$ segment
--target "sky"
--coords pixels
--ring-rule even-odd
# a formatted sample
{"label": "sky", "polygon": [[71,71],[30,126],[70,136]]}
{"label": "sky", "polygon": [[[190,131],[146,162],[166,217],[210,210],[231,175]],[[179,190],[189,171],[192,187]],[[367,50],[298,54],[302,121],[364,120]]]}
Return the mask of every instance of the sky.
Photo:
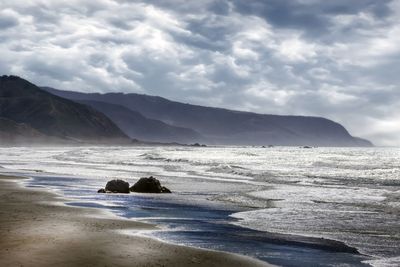
{"label": "sky", "polygon": [[352,135],[369,139],[377,145],[400,146],[400,0],[213,0],[152,0],[144,1],[110,0],[85,1],[81,0],[0,0],[0,74],[18,75],[36,84],[66,90],[89,92],[121,92],[157,95],[182,102],[270,114],[323,116],[343,124]]}

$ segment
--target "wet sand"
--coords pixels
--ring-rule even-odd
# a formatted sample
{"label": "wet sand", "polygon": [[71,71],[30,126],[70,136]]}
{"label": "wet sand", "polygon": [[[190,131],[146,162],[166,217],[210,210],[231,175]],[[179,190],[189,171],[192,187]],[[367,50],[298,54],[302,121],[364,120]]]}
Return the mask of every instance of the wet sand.
{"label": "wet sand", "polygon": [[0,266],[149,266],[231,266],[272,266],[263,262],[239,255],[198,249],[168,244],[154,239],[138,236],[121,234],[119,230],[149,230],[156,229],[156,226],[130,220],[126,220],[108,215],[97,209],[64,206],[62,200],[57,195],[41,190],[21,187],[18,183],[23,178],[4,176],[0,176]]}

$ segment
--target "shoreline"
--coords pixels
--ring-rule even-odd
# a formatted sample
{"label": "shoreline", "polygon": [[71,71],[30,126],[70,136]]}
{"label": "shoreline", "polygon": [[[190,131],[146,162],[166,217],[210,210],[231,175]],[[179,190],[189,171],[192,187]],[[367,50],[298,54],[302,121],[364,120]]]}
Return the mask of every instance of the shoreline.
{"label": "shoreline", "polygon": [[[357,149],[308,151],[305,158],[301,150],[273,149],[267,153],[255,148],[238,149],[234,148],[205,150],[172,148],[149,148],[131,149],[94,147],[90,148],[49,148],[42,149],[20,148],[2,150],[2,173],[30,178],[19,182],[23,187],[32,188],[54,192],[66,206],[95,208],[118,217],[156,225],[162,229],[139,232],[150,238],[180,245],[246,255],[275,265],[288,266],[302,262],[306,266],[325,266],[335,263],[350,263],[358,266],[364,263],[379,267],[381,262],[396,264],[399,249],[397,232],[398,214],[393,205],[398,198],[397,172],[392,176],[383,174],[394,172],[390,164],[398,161],[398,149],[385,149],[371,153]],[[136,194],[129,196],[114,194],[95,194],[110,178],[123,179],[130,182],[139,177],[149,176],[160,178],[166,186],[174,189],[174,194],[157,196]],[[319,244],[326,244],[326,240],[335,240],[357,249],[360,253],[337,253],[336,244],[314,247],[304,237],[313,238]],[[373,158],[377,166],[386,165],[379,176],[367,174],[358,166],[367,166]],[[363,155],[361,163],[353,155]],[[276,200],[272,205],[264,205],[271,200]],[[285,165],[290,158],[290,165]],[[342,164],[342,158],[347,160]]]}
{"label": "shoreline", "polygon": [[[122,215],[106,205],[104,207],[96,198],[94,206],[91,201],[85,202],[86,196],[84,192],[83,202],[75,198],[75,196],[68,196],[58,191],[66,190],[61,188],[52,188],[51,183],[45,179],[42,184],[36,180],[39,176],[32,176],[21,173],[8,173],[19,178],[14,182],[23,189],[32,189],[51,194],[54,199],[43,201],[49,205],[95,211],[84,216],[102,220],[111,218],[118,221],[136,222],[146,227],[138,229],[134,227],[108,229],[117,232],[121,235],[126,235],[148,239],[169,245],[198,250],[228,254],[263,262],[263,266],[292,266],[294,260],[302,262],[303,266],[310,264],[318,264],[314,266],[326,266],[332,263],[349,262],[358,266],[371,266],[360,262],[365,255],[359,254],[355,249],[342,242],[329,239],[317,238],[287,234],[281,234],[269,232],[262,232],[228,223],[224,224],[204,223],[189,226],[200,231],[187,232],[180,236],[180,231],[167,231],[170,221],[163,221],[164,216],[169,217],[166,213],[158,217],[157,210],[163,213],[164,208],[168,206],[167,210],[179,210],[184,213],[194,207],[200,214],[190,214],[189,218],[196,218],[205,211],[203,206],[170,203],[164,206],[165,202],[144,197],[146,210],[151,210],[150,214],[143,215],[142,210],[135,209],[136,203],[125,203],[121,206],[131,207],[133,215]],[[221,214],[221,210],[217,208],[218,217],[211,216],[212,219],[218,220],[233,213],[229,209]],[[264,255],[252,253],[252,249],[271,252]],[[195,242],[207,240],[208,245],[191,244],[190,240]],[[126,195],[110,194],[109,197],[116,197],[118,202]],[[181,266],[191,266],[200,264],[197,260]],[[208,232],[211,238],[196,234],[202,232]],[[243,247],[232,240],[239,239],[244,238],[239,244],[247,244]],[[280,256],[272,256],[271,251],[279,251]],[[141,220],[155,215],[156,220]],[[230,264],[226,266],[259,266],[260,265],[234,265]],[[331,253],[337,254],[337,259],[331,259]],[[207,213],[215,210],[206,208]],[[208,246],[212,244],[218,244],[218,247]],[[214,266],[208,263],[203,266]],[[63,181],[66,177],[58,177]],[[215,266],[225,266],[217,263]],[[50,176],[52,181],[56,177]],[[68,183],[62,186],[68,187]],[[308,258],[312,255],[313,260]],[[140,197],[136,195],[135,200]],[[141,264],[133,266],[144,266]],[[98,196],[107,196],[101,194]],[[174,222],[171,227],[174,228]]]}
{"label": "shoreline", "polygon": [[107,266],[203,266],[272,266],[266,262],[240,255],[170,244],[147,237],[123,234],[123,230],[155,230],[158,226],[126,219],[106,217],[104,212],[91,208],[73,207],[65,205],[60,205],[61,200],[56,194],[43,190],[24,187],[18,182],[25,178],[16,176],[0,175],[0,240],[0,266],[94,266],[98,265]]}

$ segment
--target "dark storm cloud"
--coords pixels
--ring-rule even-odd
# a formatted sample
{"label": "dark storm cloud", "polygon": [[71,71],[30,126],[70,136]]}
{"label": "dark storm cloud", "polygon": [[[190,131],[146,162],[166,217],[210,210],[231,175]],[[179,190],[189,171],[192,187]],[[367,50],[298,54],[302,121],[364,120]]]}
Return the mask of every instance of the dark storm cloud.
{"label": "dark storm cloud", "polygon": [[220,1],[215,1],[209,4],[208,9],[211,12],[220,15],[228,15],[230,11],[230,6],[228,2],[224,0],[218,0]]}
{"label": "dark storm cloud", "polygon": [[3,30],[9,28],[17,26],[19,23],[17,18],[6,13],[7,12],[3,12],[1,13],[0,14],[0,30],[3,29]]}
{"label": "dark storm cloud", "polygon": [[321,35],[329,33],[329,28],[333,25],[330,19],[331,15],[348,15],[357,14],[360,12],[368,12],[379,18],[386,18],[392,10],[387,6],[392,0],[384,0],[380,1],[370,0],[351,0],[353,1],[343,0],[327,1],[323,0],[313,1],[292,1],[270,0],[256,0],[250,1],[232,0],[236,11],[243,14],[254,15],[260,16],[274,26],[278,27],[299,29],[312,36],[317,37]]}
{"label": "dark storm cloud", "polygon": [[53,0],[2,0],[0,4],[0,72],[20,75],[40,85],[46,85],[62,89],[92,92],[107,92],[114,91],[147,93],[171,98],[179,101],[266,113],[324,116],[342,123],[354,134],[371,139],[378,144],[400,144],[400,87],[400,61],[400,1],[348,0],[327,1],[323,0],[209,0],[197,1],[175,0],[101,0],[95,1],[73,0],[69,1]]}
{"label": "dark storm cloud", "polygon": [[240,13],[250,15],[256,15],[261,17],[273,25],[280,27],[287,27],[312,31],[317,33],[326,30],[329,25],[329,23],[320,12],[316,12],[308,7],[308,9],[306,4],[301,4],[296,1],[281,1],[277,0],[259,1],[251,1],[245,2],[237,0],[233,2],[235,6],[235,10]]}

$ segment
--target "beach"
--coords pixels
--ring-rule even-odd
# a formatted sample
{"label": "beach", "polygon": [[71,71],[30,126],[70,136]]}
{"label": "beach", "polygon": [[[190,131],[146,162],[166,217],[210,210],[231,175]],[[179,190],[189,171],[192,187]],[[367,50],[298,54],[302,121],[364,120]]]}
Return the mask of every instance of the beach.
{"label": "beach", "polygon": [[19,177],[0,175],[0,266],[272,266],[263,262],[239,255],[193,248],[169,244],[153,239],[136,235],[123,235],[120,230],[138,231],[145,230],[155,230],[156,226],[127,219],[119,218],[96,209],[65,206],[62,199],[58,195],[42,190],[21,187],[20,183],[23,178]]}
{"label": "beach", "polygon": [[[241,255],[279,266],[372,266],[380,267],[398,266],[399,258],[399,188],[398,156],[400,151],[396,148],[320,148],[306,149],[295,147],[256,148],[252,147],[114,147],[95,146],[91,147],[26,147],[0,148],[0,173],[4,175],[22,176],[28,179],[18,179],[18,190],[40,193],[39,207],[54,210],[59,217],[45,215],[37,222],[29,215],[26,225],[36,234],[43,226],[45,235],[52,228],[52,234],[66,233],[71,241],[59,236],[55,239],[63,244],[54,247],[62,247],[69,251],[86,251],[85,256],[92,255],[101,262],[105,261],[90,248],[82,249],[82,244],[102,244],[103,248],[95,247],[112,255],[106,257],[113,265],[126,257],[130,265],[143,266],[160,264],[178,266],[176,255],[185,255],[183,265],[196,266],[199,261],[206,266],[222,266],[217,257],[210,260],[209,256],[203,261],[200,256],[187,256],[182,251],[216,251]],[[139,178],[153,176],[171,190],[173,194],[97,194],[98,189],[103,188],[110,179],[121,179],[133,185]],[[163,256],[160,249],[179,248],[176,253],[172,250]],[[236,266],[227,262],[233,256],[223,256],[224,264]],[[27,231],[15,224],[16,233]],[[17,212],[9,208],[20,216],[28,213],[23,210]],[[9,220],[11,213],[1,208]],[[11,236],[8,243],[13,244],[15,238]],[[8,197],[23,197],[9,193]],[[246,262],[250,259],[238,257]],[[54,238],[47,237],[49,243]],[[42,236],[33,239],[43,240]],[[215,252],[209,255],[222,255]],[[6,256],[1,259],[13,259]]]}

